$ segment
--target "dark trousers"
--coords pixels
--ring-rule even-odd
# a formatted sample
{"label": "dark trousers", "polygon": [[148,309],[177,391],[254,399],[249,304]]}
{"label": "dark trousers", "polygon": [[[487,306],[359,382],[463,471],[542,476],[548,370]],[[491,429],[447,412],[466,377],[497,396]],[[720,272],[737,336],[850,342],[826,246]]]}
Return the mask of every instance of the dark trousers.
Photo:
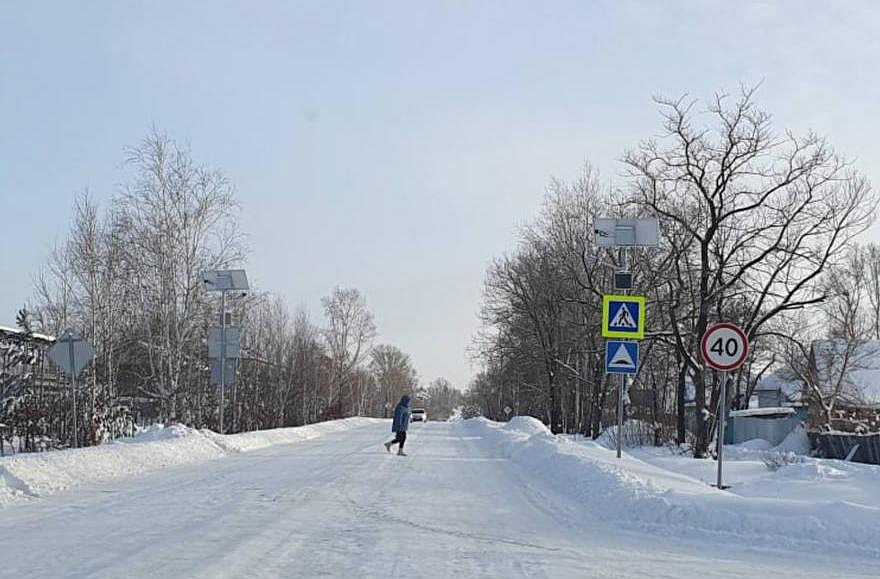
{"label": "dark trousers", "polygon": [[407,432],[404,431],[395,433],[395,439],[389,443],[392,444],[399,443],[399,447],[402,451],[406,438],[406,433]]}

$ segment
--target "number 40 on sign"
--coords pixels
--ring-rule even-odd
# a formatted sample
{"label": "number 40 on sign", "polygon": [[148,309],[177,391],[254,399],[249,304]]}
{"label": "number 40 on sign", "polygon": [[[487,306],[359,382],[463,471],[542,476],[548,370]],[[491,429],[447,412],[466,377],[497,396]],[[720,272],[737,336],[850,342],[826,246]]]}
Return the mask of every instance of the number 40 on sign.
{"label": "number 40 on sign", "polygon": [[719,371],[730,371],[740,367],[748,356],[749,342],[744,332],[735,325],[727,323],[720,323],[709,328],[703,336],[701,343],[701,351],[706,364]]}

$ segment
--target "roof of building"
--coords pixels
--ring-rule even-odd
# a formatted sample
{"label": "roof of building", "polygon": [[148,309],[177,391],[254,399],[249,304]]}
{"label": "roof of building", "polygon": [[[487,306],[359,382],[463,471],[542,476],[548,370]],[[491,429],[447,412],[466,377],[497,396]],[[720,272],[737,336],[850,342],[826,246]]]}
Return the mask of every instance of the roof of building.
{"label": "roof of building", "polygon": [[816,373],[820,382],[835,384],[842,373],[844,374],[844,395],[853,401],[873,405],[880,405],[880,340],[867,340],[856,343],[842,339],[818,340],[811,344]]}
{"label": "roof of building", "polygon": [[770,407],[766,408],[755,408],[732,411],[728,414],[733,417],[760,417],[764,418],[783,417],[795,413],[795,409],[791,407]]}
{"label": "roof of building", "polygon": [[54,336],[38,333],[26,331],[18,328],[13,328],[4,326],[0,326],[0,338],[11,338],[21,340],[31,340],[46,343],[54,343],[56,339]]}
{"label": "roof of building", "polygon": [[792,403],[796,403],[802,401],[803,387],[803,383],[799,380],[789,378],[786,374],[784,370],[780,369],[770,374],[761,377],[755,387],[754,393],[780,391],[784,398],[783,402]]}

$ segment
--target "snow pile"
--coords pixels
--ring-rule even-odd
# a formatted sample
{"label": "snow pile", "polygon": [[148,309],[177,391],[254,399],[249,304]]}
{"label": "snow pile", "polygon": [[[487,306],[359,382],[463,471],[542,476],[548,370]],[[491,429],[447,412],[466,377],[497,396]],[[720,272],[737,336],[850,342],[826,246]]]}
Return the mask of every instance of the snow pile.
{"label": "snow pile", "polygon": [[735,448],[740,448],[745,451],[766,451],[773,448],[773,444],[765,439],[759,438],[755,438],[744,442],[739,445],[724,445],[727,446],[731,446]]}
{"label": "snow pile", "polygon": [[769,454],[790,453],[798,455],[809,455],[811,451],[810,442],[804,427],[801,423],[793,429],[776,447],[769,441],[759,438],[752,439],[735,445],[725,445],[724,452],[725,459],[736,460],[753,460]]}
{"label": "snow pile", "polygon": [[516,416],[504,425],[503,429],[509,432],[515,437],[526,438],[533,435],[540,434],[550,434],[550,429],[539,420],[530,416]]}
{"label": "snow pile", "polygon": [[[513,421],[504,427],[487,419],[465,421],[462,427],[483,438],[501,454],[541,481],[538,488],[545,488],[583,505],[583,516],[651,532],[703,538],[709,535],[777,547],[807,549],[827,549],[832,544],[836,550],[852,550],[880,556],[876,538],[880,532],[880,503],[861,504],[840,500],[829,500],[827,492],[813,493],[809,500],[743,496],[730,491],[719,491],[699,479],[645,462],[628,453],[618,460],[614,452],[591,441],[576,442],[564,437],[555,437],[545,430],[536,432],[533,423],[521,429]],[[715,467],[713,461],[697,461],[679,456],[669,459]],[[783,476],[793,476],[792,469],[804,468],[800,463],[779,469]],[[880,493],[880,468],[871,483]],[[772,474],[762,465],[763,473]]]}
{"label": "snow pile", "polygon": [[0,507],[24,499],[50,495],[72,488],[127,476],[141,474],[172,466],[208,461],[232,454],[310,439],[376,422],[378,419],[350,418],[300,427],[259,431],[230,435],[221,435],[208,430],[197,430],[180,425],[166,426],[158,425],[147,428],[134,437],[119,439],[103,446],[32,454],[20,454],[0,459]]}
{"label": "snow pile", "polygon": [[791,431],[781,443],[773,449],[783,452],[792,452],[801,455],[808,455],[811,451],[811,447],[808,435],[804,426],[800,424]]}

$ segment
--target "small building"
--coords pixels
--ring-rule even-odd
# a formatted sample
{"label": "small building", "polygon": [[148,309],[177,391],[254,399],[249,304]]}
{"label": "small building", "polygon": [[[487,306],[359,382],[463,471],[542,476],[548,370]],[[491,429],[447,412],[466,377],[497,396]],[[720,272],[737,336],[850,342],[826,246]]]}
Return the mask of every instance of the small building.
{"label": "small building", "polygon": [[756,399],[758,408],[765,408],[794,407],[802,405],[804,387],[803,382],[788,377],[783,370],[779,370],[759,379],[752,393],[752,406],[755,406],[754,402]]}
{"label": "small building", "polygon": [[763,439],[775,446],[779,445],[795,428],[803,422],[793,407],[767,407],[730,411],[725,439],[725,444],[736,444],[755,439]]}

